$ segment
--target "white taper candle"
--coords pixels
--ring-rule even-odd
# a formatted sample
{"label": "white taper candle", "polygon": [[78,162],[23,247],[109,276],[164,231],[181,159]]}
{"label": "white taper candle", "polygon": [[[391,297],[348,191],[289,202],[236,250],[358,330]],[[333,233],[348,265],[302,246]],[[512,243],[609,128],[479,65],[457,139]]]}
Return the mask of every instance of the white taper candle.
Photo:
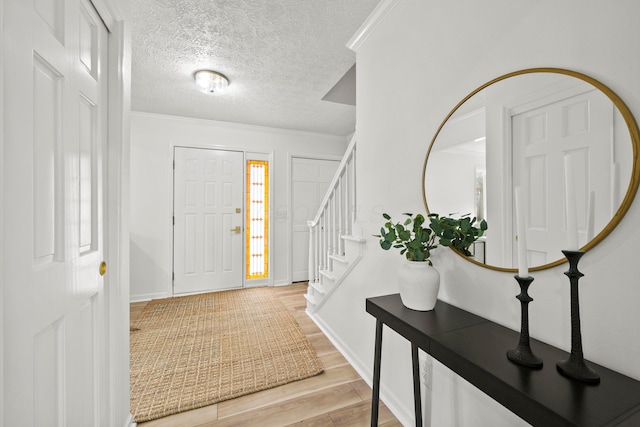
{"label": "white taper candle", "polygon": [[516,210],[516,228],[517,232],[518,262],[518,276],[523,277],[529,277],[528,270],[527,256],[526,239],[526,227],[523,203],[520,191],[520,187],[515,187],[514,194]]}
{"label": "white taper candle", "polygon": [[587,215],[586,236],[586,240],[585,244],[589,242],[593,239],[594,235],[595,208],[595,193],[592,189],[589,194],[588,204],[587,209]]}
{"label": "white taper candle", "polygon": [[611,170],[611,204],[610,208],[611,216],[615,215],[618,209],[620,202],[620,197],[619,192],[620,186],[619,163],[613,163]]}
{"label": "white taper candle", "polygon": [[564,158],[565,166],[565,174],[566,218],[567,240],[567,250],[576,251],[579,249],[578,241],[577,224],[576,202],[574,176],[572,159],[568,156],[566,154]]}

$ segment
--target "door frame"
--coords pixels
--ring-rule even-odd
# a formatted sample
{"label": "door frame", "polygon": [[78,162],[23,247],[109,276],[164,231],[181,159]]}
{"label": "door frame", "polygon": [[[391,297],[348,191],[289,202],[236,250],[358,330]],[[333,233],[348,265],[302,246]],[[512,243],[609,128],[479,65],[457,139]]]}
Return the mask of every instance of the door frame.
{"label": "door frame", "polygon": [[[252,159],[259,160],[266,156],[270,165],[269,170],[269,200],[273,200],[274,179],[274,152],[253,150],[245,148],[220,144],[182,143],[169,142],[168,147],[167,184],[171,191],[171,197],[167,197],[167,227],[165,230],[166,236],[171,243],[168,256],[171,261],[171,267],[173,273],[174,251],[174,227],[173,222],[175,189],[174,188],[174,172],[175,148],[186,148],[241,152],[243,155],[243,190],[246,189],[246,161]],[[244,238],[246,230],[245,211],[246,213],[246,202],[244,194],[242,206],[243,212],[242,222],[243,232],[243,251],[242,255],[243,263],[243,284],[242,289],[250,287],[265,286],[274,287],[274,282],[271,256],[269,258],[269,275],[268,279],[261,279],[247,280],[244,272],[244,268],[246,261],[246,248],[244,244]],[[269,203],[268,224],[270,236],[268,243],[268,250],[271,255],[273,246],[273,203]],[[169,274],[165,290],[168,296],[174,296],[173,291],[173,274]]]}
{"label": "door frame", "polygon": [[[0,19],[0,83],[0,98],[3,102],[0,102],[0,177],[4,177],[4,79],[4,19]],[[4,316],[0,316],[0,414],[4,414],[4,383],[4,321],[3,323]],[[4,190],[4,184],[0,184],[0,242],[4,242]],[[4,299],[3,295],[4,285],[4,273],[0,273],[0,307],[4,312]],[[4,251],[3,253],[4,244],[0,243],[0,272],[4,272]],[[0,16],[4,16],[4,0],[0,0]],[[4,427],[4,416],[0,415],[0,423],[0,427]]]}
{"label": "door frame", "polygon": [[112,426],[124,422],[126,426],[133,424],[133,417],[130,411],[129,389],[130,385],[129,376],[129,223],[130,102],[131,92],[130,86],[131,44],[129,10],[123,11],[117,0],[90,0],[96,9],[108,30],[108,57],[107,142],[107,168],[106,172],[104,250],[109,273],[104,276],[104,284],[106,296],[108,334],[106,343],[108,347],[107,362],[109,375],[108,396],[110,410],[109,417]]}
{"label": "door frame", "polygon": [[110,378],[108,386],[111,425],[117,425],[123,422],[125,426],[133,425],[133,416],[130,411],[129,338],[129,296],[130,292],[129,273],[129,227],[130,147],[131,59],[130,10],[124,11],[120,9],[117,0],[91,0],[109,31],[108,40],[108,101],[107,176],[105,228],[105,257],[110,273],[105,275],[105,283],[108,323],[108,349],[107,362]]}
{"label": "door frame", "polygon": [[287,280],[283,285],[292,283],[293,253],[293,229],[292,212],[293,205],[292,182],[293,160],[296,158],[301,159],[324,160],[336,161],[340,162],[344,156],[344,152],[342,155],[337,155],[318,153],[301,153],[289,152],[287,158],[287,200],[288,212],[286,218],[286,241],[290,248],[289,255],[287,259]]}

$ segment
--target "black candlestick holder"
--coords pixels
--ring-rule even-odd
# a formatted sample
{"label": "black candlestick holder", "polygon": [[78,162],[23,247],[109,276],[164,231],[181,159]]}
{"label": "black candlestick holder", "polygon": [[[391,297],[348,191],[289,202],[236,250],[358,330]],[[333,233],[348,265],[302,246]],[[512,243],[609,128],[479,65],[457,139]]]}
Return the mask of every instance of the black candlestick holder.
{"label": "black candlestick holder", "polygon": [[597,384],[601,381],[599,375],[588,366],[586,364],[584,360],[582,346],[579,305],[578,282],[579,278],[585,276],[576,268],[580,259],[584,254],[584,251],[576,251],[562,250],[569,263],[569,270],[563,273],[570,278],[571,291],[571,350],[570,357],[563,361],[557,362],[557,368],[559,372],[568,377],[590,384]]}
{"label": "black candlestick holder", "polygon": [[527,293],[529,286],[534,279],[533,277],[521,277],[517,275],[514,276],[520,287],[521,293],[515,297],[521,302],[521,331],[518,345],[515,349],[507,351],[507,358],[517,364],[536,369],[542,368],[543,364],[542,360],[538,357],[534,355],[530,347],[529,327],[528,316],[528,304],[533,300]]}

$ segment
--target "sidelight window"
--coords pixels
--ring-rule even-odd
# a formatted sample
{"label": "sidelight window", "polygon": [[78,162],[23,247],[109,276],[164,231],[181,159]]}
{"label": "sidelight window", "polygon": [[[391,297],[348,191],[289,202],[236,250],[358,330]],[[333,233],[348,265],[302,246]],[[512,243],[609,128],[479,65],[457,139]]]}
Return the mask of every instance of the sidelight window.
{"label": "sidelight window", "polygon": [[259,160],[247,160],[247,176],[246,183],[247,187],[246,204],[246,278],[251,279],[268,278],[268,206],[269,202],[268,197],[269,191],[268,187],[269,183],[268,162]]}

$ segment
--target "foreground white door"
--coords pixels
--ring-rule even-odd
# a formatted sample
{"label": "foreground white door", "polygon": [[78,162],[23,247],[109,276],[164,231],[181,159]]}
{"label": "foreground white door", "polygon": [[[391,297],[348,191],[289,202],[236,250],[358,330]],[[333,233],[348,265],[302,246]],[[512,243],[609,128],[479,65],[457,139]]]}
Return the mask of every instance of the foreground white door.
{"label": "foreground white door", "polygon": [[[525,190],[527,213],[527,247],[530,264],[541,265],[562,257],[561,250],[567,248],[564,158],[571,157],[573,164],[578,220],[580,247],[586,243],[587,208],[589,191],[593,191],[595,195],[595,206],[596,230],[601,229],[609,217],[611,180],[614,106],[607,96],[596,89],[521,113],[512,117],[514,158],[513,182]],[[514,244],[514,261],[517,258]]]}
{"label": "foreground white door", "polygon": [[243,266],[243,188],[244,156],[242,152],[176,147],[174,154],[175,163],[174,180],[174,294],[202,292],[238,288],[243,286],[244,271]]}
{"label": "foreground white door", "polygon": [[291,184],[292,200],[292,282],[305,281],[309,278],[308,268],[309,262],[309,228],[306,222],[313,219],[341,162],[335,160],[300,158],[292,158],[292,180]]}
{"label": "foreground white door", "polygon": [[105,320],[106,306],[100,268],[104,250],[103,215],[104,158],[106,140],[107,98],[107,31],[88,0],[4,1],[4,171],[3,180],[4,202],[4,365],[4,426],[106,426],[109,404]]}

